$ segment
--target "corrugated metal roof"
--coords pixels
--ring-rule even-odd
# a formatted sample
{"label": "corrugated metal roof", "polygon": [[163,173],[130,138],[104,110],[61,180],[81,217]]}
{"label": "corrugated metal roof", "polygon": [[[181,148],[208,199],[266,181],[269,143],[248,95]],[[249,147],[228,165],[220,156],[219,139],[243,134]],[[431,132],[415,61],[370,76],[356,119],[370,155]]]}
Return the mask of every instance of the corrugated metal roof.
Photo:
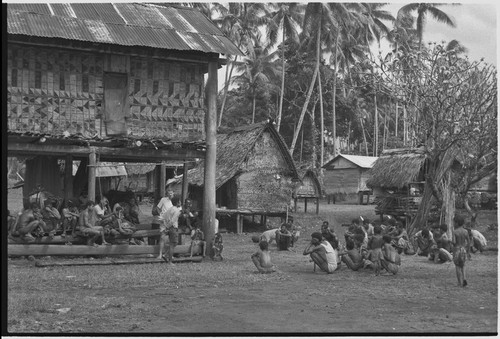
{"label": "corrugated metal roof", "polygon": [[80,3],[58,4],[22,4],[10,3],[6,5],[8,10],[7,21],[7,33],[12,34],[65,39],[130,46],[141,46],[175,50],[204,52],[236,55],[242,55],[241,51],[207,18],[198,10],[190,8],[167,7],[150,4],[130,3]]}
{"label": "corrugated metal roof", "polygon": [[329,161],[322,167],[327,167],[332,163],[341,157],[349,161],[362,168],[366,168],[368,169],[373,167],[373,165],[378,158],[378,157],[361,156],[353,155],[339,154],[330,161]]}

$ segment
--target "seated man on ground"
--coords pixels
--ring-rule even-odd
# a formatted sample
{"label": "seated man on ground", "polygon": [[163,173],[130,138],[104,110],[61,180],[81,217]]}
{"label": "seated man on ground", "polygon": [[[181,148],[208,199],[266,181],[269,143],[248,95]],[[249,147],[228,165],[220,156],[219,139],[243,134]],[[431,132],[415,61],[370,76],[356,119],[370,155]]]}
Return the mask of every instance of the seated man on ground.
{"label": "seated man on ground", "polygon": [[288,229],[288,225],[289,224],[285,223],[281,225],[280,229],[276,230],[276,241],[278,249],[279,250],[290,250],[291,243],[292,239],[292,234]]}
{"label": "seated man on ground", "polygon": [[419,231],[413,236],[413,239],[416,244],[416,253],[415,255],[423,256],[427,256],[431,253],[431,249],[435,244],[433,234],[429,231],[430,230],[426,228]]}
{"label": "seated man on ground", "polygon": [[252,261],[260,273],[271,273],[276,271],[275,267],[272,263],[267,241],[261,240],[259,243],[259,250],[253,254],[251,256]]}
{"label": "seated man on ground", "polygon": [[309,245],[304,249],[303,255],[309,255],[315,264],[323,271],[329,274],[333,273],[339,267],[338,256],[337,251],[333,249],[329,242],[323,240],[320,232],[314,232],[311,236],[311,241]]}
{"label": "seated man on ground", "polygon": [[324,239],[330,243],[333,249],[338,250],[339,248],[339,240],[336,234],[333,230],[329,228],[329,223],[328,221],[324,221],[321,227],[321,233]]}
{"label": "seated man on ground", "polygon": [[487,241],[486,239],[478,230],[474,229],[466,228],[466,229],[469,233],[471,247],[470,245],[470,252],[475,254],[478,250],[481,254],[487,247]]}
{"label": "seated man on ground", "polygon": [[194,228],[191,233],[191,239],[192,239],[190,247],[190,257],[192,257],[194,253],[195,247],[200,246],[202,250],[202,257],[204,258],[206,254],[206,244],[204,235],[203,231],[199,228],[199,224],[195,222]]}
{"label": "seated man on ground", "polygon": [[77,230],[77,234],[82,235],[87,238],[87,245],[98,246],[94,241],[99,237],[101,237],[103,245],[111,245],[105,239],[104,230],[103,226],[96,225],[95,223],[96,221],[93,215],[94,207],[94,201],[88,201],[85,207],[80,214],[79,219],[79,224]]}
{"label": "seated man on ground", "polygon": [[212,260],[219,258],[222,262],[223,258],[222,256],[223,246],[223,241],[222,236],[218,231],[216,234],[215,232],[213,247],[213,255]]}
{"label": "seated man on ground", "polygon": [[432,260],[436,263],[444,263],[453,260],[452,251],[451,239],[447,235],[448,226],[445,224],[441,224],[437,230],[435,240],[435,244],[432,248],[429,256],[429,260]]}
{"label": "seated man on ground", "polygon": [[194,224],[198,221],[196,219],[199,213],[193,212],[192,207],[192,199],[185,199],[184,204],[182,207],[181,213],[179,217],[179,244],[182,244],[182,234],[189,235],[191,236],[192,232],[194,228]]}
{"label": "seated man on ground", "polygon": [[[30,208],[23,211],[21,215],[19,216],[18,221],[13,230],[12,235],[16,237],[20,237],[22,241],[30,242],[35,242],[35,236],[31,233],[36,233],[43,232],[43,228],[45,227],[45,224],[40,213],[40,205],[37,203],[31,203]],[[40,229],[40,231],[37,230]]]}
{"label": "seated man on ground", "polygon": [[360,252],[360,250],[355,248],[354,246],[354,242],[350,239],[346,244],[346,252],[340,254],[341,260],[341,261],[345,263],[347,267],[354,271],[356,271],[364,266],[364,259]]}
{"label": "seated man on ground", "polygon": [[392,238],[388,235],[383,235],[384,244],[382,247],[382,256],[380,260],[381,268],[394,275],[398,272],[399,267],[401,264],[401,260],[399,255],[395,248],[391,244]]}
{"label": "seated man on ground", "polygon": [[276,232],[279,230],[277,229],[270,229],[268,230],[263,232],[260,237],[260,240],[265,240],[268,244],[269,245],[272,241],[276,241]]}
{"label": "seated man on ground", "polygon": [[396,229],[388,235],[391,236],[392,240],[391,244],[393,245],[393,246],[398,252],[400,254],[404,252],[406,253],[409,249],[409,238],[405,227],[403,223],[397,220],[396,225]]}

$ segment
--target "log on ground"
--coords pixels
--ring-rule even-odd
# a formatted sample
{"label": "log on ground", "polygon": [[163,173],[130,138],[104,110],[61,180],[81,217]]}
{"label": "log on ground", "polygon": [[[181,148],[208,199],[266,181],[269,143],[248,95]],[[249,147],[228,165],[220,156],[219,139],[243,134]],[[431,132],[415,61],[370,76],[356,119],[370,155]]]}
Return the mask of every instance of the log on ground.
{"label": "log on ground", "polygon": [[[8,244],[8,256],[88,256],[102,256],[125,255],[133,255],[150,254],[157,255],[159,252],[159,245],[101,245],[96,247],[85,245],[63,245],[41,244],[18,244],[20,245]],[[190,244],[177,245],[174,250],[174,255],[177,254],[182,256],[186,256],[190,254]],[[194,248],[194,254],[198,254],[202,251],[199,245]]]}
{"label": "log on ground", "polygon": [[[104,260],[70,260],[58,261],[54,260],[50,261],[42,261],[38,260],[34,263],[36,267],[69,266],[79,266],[102,265],[115,265],[138,264],[144,264],[165,263],[163,259],[149,258],[138,258],[134,259],[120,259],[112,260],[114,259]],[[172,263],[194,262],[202,262],[202,256],[194,256],[192,257],[187,257],[173,258]]]}

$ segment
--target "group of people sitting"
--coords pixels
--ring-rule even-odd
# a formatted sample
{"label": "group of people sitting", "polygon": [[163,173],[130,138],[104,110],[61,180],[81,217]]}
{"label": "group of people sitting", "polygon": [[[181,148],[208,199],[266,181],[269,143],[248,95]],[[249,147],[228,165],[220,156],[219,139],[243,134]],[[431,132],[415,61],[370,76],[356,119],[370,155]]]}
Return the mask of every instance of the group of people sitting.
{"label": "group of people sitting", "polygon": [[300,230],[295,228],[290,218],[285,223],[281,224],[280,228],[276,229],[271,229],[263,232],[254,242],[260,242],[260,240],[265,240],[269,244],[274,240],[276,243],[278,250],[283,251],[287,250],[290,251],[293,246],[298,239],[300,235]]}
{"label": "group of people sitting", "polygon": [[[98,243],[105,245],[124,237],[130,242],[135,241],[127,238],[136,231],[135,224],[139,223],[139,210],[135,198],[131,198],[128,202],[116,203],[111,210],[107,197],[103,196],[97,204],[82,195],[76,202],[70,199],[63,203],[60,211],[57,207],[59,202],[55,199],[48,199],[43,202],[43,206],[38,202],[31,202],[29,208],[25,208],[17,217],[11,216],[9,231],[10,235],[24,242],[30,243],[35,242],[37,238],[44,236],[52,237],[59,235],[64,238],[70,236],[74,239],[80,237],[85,239],[87,245],[98,246]],[[65,243],[71,246],[72,242],[68,239]]]}

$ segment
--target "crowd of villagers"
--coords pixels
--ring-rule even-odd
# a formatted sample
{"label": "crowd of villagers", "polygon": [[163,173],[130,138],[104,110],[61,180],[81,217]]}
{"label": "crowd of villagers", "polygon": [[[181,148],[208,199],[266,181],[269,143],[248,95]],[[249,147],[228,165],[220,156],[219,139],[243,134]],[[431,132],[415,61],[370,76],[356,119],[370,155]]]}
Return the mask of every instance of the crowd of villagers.
{"label": "crowd of villagers", "polygon": [[86,244],[91,246],[108,245],[112,243],[119,243],[142,244],[142,239],[132,239],[131,235],[136,231],[136,226],[139,222],[139,209],[136,199],[132,193],[126,201],[118,202],[111,207],[107,196],[97,197],[97,203],[89,200],[86,193],[82,193],[77,199],[63,200],[54,196],[41,194],[39,198],[33,199],[33,194],[24,204],[23,210],[18,215],[11,215],[9,210],[9,236],[26,243],[36,242],[37,238],[59,236],[66,239],[66,245],[72,245],[72,241],[83,240]]}
{"label": "crowd of villagers", "polygon": [[[410,238],[407,233],[404,223],[387,215],[382,222],[378,221],[372,224],[368,219],[361,216],[353,220],[344,235],[345,243],[341,243],[337,235],[330,227],[328,221],[324,221],[320,230],[312,233],[310,242],[302,254],[309,255],[314,264],[314,268],[319,267],[323,272],[332,273],[340,269],[342,262],[348,268],[354,271],[365,269],[373,270],[376,276],[384,272],[396,275],[401,264],[401,254],[429,257],[430,262],[438,263],[453,262],[456,267],[458,283],[461,287],[467,285],[464,266],[465,260],[470,259],[471,253],[482,252],[486,249],[487,243],[485,237],[478,231],[467,226],[463,217],[458,214],[454,219],[454,228],[451,239],[448,235],[448,229],[446,224],[442,224],[420,230]],[[260,249],[252,255],[252,259],[259,272],[264,273],[274,272],[276,268],[271,262],[268,246],[271,241],[275,239],[279,250],[283,247],[279,233],[287,232],[282,225],[281,229],[267,231],[261,234],[259,245]],[[275,238],[270,237],[273,233],[277,234]]]}

